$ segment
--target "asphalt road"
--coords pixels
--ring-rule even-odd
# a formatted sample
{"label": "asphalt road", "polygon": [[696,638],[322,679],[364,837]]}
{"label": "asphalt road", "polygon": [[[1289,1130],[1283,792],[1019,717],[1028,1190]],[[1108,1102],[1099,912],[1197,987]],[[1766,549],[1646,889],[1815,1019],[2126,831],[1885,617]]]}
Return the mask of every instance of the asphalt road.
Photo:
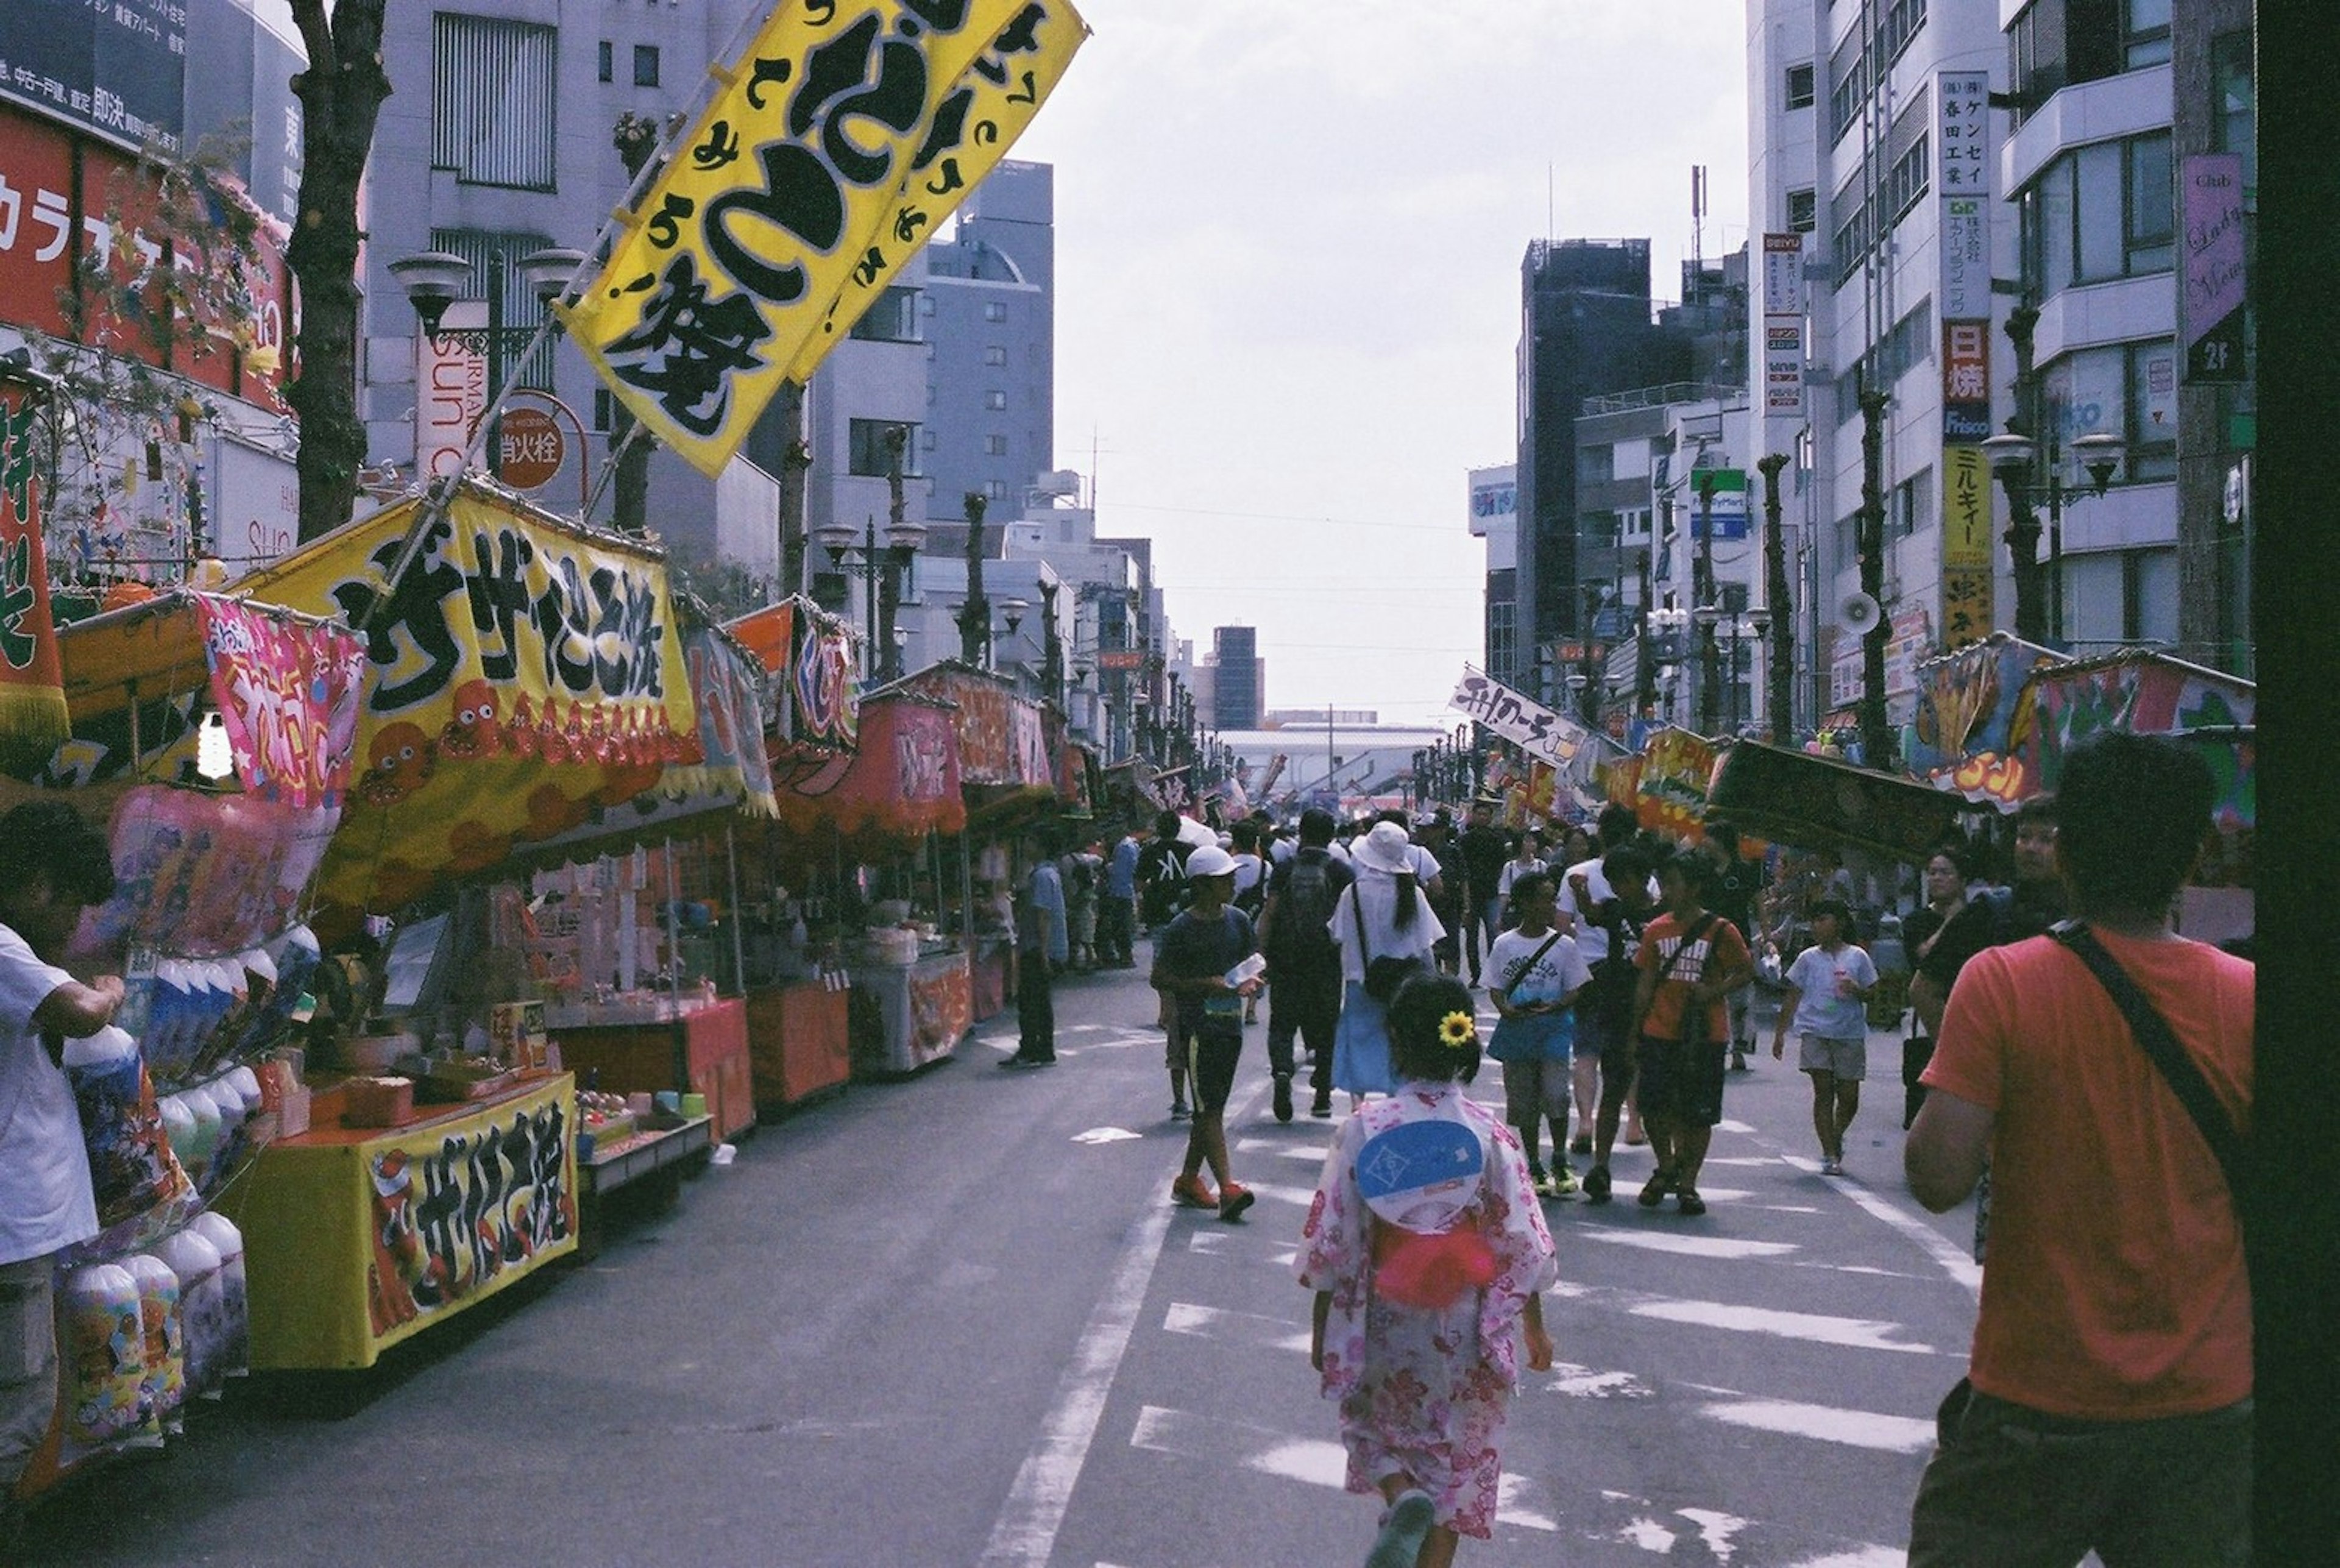
{"label": "asphalt road", "polygon": [[[858,1086],[744,1141],[735,1162],[687,1184],[676,1208],[622,1228],[597,1261],[522,1286],[430,1333],[350,1414],[292,1414],[282,1381],[247,1380],[164,1454],[76,1480],[35,1514],[26,1562],[84,1564],[766,1564],[922,1568],[1263,1568],[1358,1562],[1372,1539],[1375,1503],[1343,1494],[1336,1425],[1306,1364],[1308,1299],[1291,1278],[1292,1254],[1330,1124],[1270,1118],[1263,1027],[1252,1028],[1230,1126],[1237,1173],[1261,1200],[1237,1226],[1167,1205],[1185,1127],[1171,1121],[1152,992],[1127,972],[1071,978],[1057,988],[1060,1066],[1029,1073],[993,1069],[1014,1038],[1012,1016],[984,1025],[951,1061],[904,1084]],[[1696,1221],[1634,1206],[1648,1152],[1621,1149],[1613,1205],[1550,1204],[1563,1281],[1549,1309],[1561,1366],[1524,1379],[1505,1440],[1503,1509],[1492,1543],[1465,1543],[1462,1563],[1879,1568],[1899,1562],[1935,1403],[1963,1369],[1978,1277],[1965,1251],[1970,1216],[1926,1216],[1900,1187],[1898,1045],[1875,1037],[1873,1097],[1850,1135],[1847,1178],[1820,1177],[1801,1075],[1769,1058],[1732,1081]]]}

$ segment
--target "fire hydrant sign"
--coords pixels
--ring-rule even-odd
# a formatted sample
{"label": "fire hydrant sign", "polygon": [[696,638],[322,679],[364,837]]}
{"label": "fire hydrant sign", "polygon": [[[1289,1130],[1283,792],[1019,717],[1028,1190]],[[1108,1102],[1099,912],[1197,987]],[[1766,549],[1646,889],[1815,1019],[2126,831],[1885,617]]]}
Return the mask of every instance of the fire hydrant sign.
{"label": "fire hydrant sign", "polygon": [[500,470],[504,481],[517,490],[534,491],[552,480],[564,464],[566,454],[564,434],[551,415],[542,409],[525,407],[508,410],[500,415]]}

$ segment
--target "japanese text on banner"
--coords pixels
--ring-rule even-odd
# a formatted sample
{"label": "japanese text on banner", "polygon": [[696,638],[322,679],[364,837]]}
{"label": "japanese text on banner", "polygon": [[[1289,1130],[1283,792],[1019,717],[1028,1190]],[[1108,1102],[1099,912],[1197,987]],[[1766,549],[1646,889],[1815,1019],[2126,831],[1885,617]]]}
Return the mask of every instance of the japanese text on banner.
{"label": "japanese text on banner", "polygon": [[1450,700],[1450,707],[1465,714],[1580,782],[1590,783],[1591,764],[1599,758],[1601,747],[1592,731],[1481,673],[1467,668]]}
{"label": "japanese text on banner", "polygon": [[784,379],[806,380],[836,338],[838,319],[849,327],[906,260],[1018,135],[1086,34],[1068,0],[867,0],[778,5],[640,204],[601,272],[562,316],[570,332],[620,401],[702,472],[719,472]]}

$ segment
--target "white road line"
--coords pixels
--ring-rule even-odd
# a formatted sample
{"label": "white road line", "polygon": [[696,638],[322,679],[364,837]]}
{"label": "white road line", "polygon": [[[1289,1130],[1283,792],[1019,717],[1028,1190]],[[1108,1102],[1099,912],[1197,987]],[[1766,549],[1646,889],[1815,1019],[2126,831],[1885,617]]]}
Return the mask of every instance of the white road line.
{"label": "white road line", "polygon": [[1542,1384],[1543,1391],[1570,1397],[1599,1399],[1651,1397],[1655,1391],[1633,1374],[1623,1371],[1598,1372],[1574,1364],[1554,1363],[1552,1380]]}
{"label": "white road line", "polygon": [[[1925,1221],[1894,1205],[1859,1180],[1840,1177],[1833,1186],[1864,1211],[1909,1238],[1927,1253],[1953,1280],[1978,1296],[1982,1270],[1968,1249],[1958,1245]],[[1816,1171],[1818,1166],[1799,1160],[1791,1162]]]}
{"label": "white road line", "polygon": [[1901,1342],[1889,1336],[1902,1331],[1900,1324],[1754,1307],[1743,1304],[1659,1298],[1641,1301],[1626,1309],[1633,1315],[1738,1332],[1767,1334],[1780,1337],[1855,1348],[1926,1355],[1935,1353],[1931,1345]]}
{"label": "white road line", "polygon": [[1728,1565],[1736,1549],[1730,1537],[1750,1523],[1745,1519],[1710,1510],[1682,1508],[1676,1510],[1676,1514],[1699,1525],[1702,1543],[1720,1563]]}
{"label": "white road line", "polygon": [[[1346,1454],[1339,1443],[1296,1438],[1239,1422],[1148,1405],[1142,1408],[1130,1438],[1133,1447],[1215,1464],[1233,1463],[1255,1472],[1338,1491],[1345,1487]],[[1539,1484],[1532,1478],[1505,1472],[1499,1481],[1496,1523],[1543,1532],[1557,1532],[1555,1520],[1534,1503]]]}
{"label": "white road line", "polygon": [[1174,1301],[1166,1309],[1163,1326],[1165,1332],[1200,1337],[1225,1344],[1307,1353],[1312,1345],[1312,1330],[1282,1318]]}
{"label": "white road line", "polygon": [[1800,1250],[1795,1244],[1623,1228],[1602,1226],[1586,1226],[1572,1234],[1582,1239],[1675,1255],[1730,1260],[1781,1256]]}
{"label": "white road line", "polygon": [[1785,1401],[1747,1399],[1706,1404],[1699,1413],[1706,1417],[1736,1425],[1883,1452],[1915,1454],[1929,1451],[1937,1439],[1934,1422],[1881,1414]]}
{"label": "white road line", "polygon": [[1823,1556],[1800,1560],[1790,1568],[1907,1568],[1907,1550],[1871,1544],[1863,1544],[1848,1551],[1835,1552]]}
{"label": "white road line", "polygon": [[1169,1206],[1151,1206],[1129,1238],[1065,1372],[1037,1441],[1020,1467],[980,1562],[984,1568],[1044,1568],[1053,1553],[1056,1539],[1138,1316],[1171,1221]]}
{"label": "white road line", "polygon": [[1246,1244],[1249,1240],[1238,1226],[1205,1229],[1198,1228],[1189,1233],[1188,1247],[1191,1252],[1214,1256],[1231,1255],[1240,1249],[1247,1254],[1245,1261],[1255,1261],[1286,1272],[1293,1268],[1297,1255],[1297,1246],[1274,1248],[1253,1255],[1247,1245],[1240,1247],[1235,1244]]}

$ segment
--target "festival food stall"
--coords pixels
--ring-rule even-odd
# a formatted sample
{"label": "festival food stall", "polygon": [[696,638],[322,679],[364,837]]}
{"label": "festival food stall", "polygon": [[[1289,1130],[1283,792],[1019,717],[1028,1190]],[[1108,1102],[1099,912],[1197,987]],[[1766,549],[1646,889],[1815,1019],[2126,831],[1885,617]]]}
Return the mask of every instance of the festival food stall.
{"label": "festival food stall", "polygon": [[1921,863],[1927,853],[1955,833],[1961,805],[1956,798],[1908,779],[1886,774],[1833,759],[1742,739],[1724,752],[1703,806],[1705,820],[1729,822],[1748,835],[1799,848],[1867,851],[1898,863]]}
{"label": "festival food stall", "polygon": [[[362,670],[361,647],[342,626],[269,605],[174,590],[79,623],[57,637],[58,666],[76,726],[39,774],[110,839],[117,885],[111,899],[86,912],[67,957],[77,972],[122,974],[126,993],[114,1027],[66,1046],[64,1059],[86,1135],[102,1232],[62,1259],[59,1419],[20,1486],[27,1494],[106,1454],[158,1443],[249,1360],[245,1237],[230,1217],[255,1162],[312,1116],[293,1039],[320,949],[304,923],[310,884],[344,805]],[[0,782],[0,805],[12,806],[30,791]]]}
{"label": "festival food stall", "polygon": [[[389,930],[380,978],[321,1043],[347,1076],[330,1095],[322,1076],[311,1129],[265,1150],[232,1206],[247,1228],[256,1366],[322,1370],[352,1368],[577,1246],[580,1113],[574,1082],[526,1019],[537,997],[520,952],[491,941],[487,875],[512,857],[656,786],[667,768],[700,756],[686,664],[661,554],[653,547],[540,511],[492,484],[466,480],[441,507],[411,499],[346,526],[239,581],[238,590],[312,610],[342,610],[358,624],[367,669],[353,743],[362,769],[318,871],[321,931],[362,945],[369,928]],[[480,1224],[456,1227],[448,1216],[485,1206]]]}

